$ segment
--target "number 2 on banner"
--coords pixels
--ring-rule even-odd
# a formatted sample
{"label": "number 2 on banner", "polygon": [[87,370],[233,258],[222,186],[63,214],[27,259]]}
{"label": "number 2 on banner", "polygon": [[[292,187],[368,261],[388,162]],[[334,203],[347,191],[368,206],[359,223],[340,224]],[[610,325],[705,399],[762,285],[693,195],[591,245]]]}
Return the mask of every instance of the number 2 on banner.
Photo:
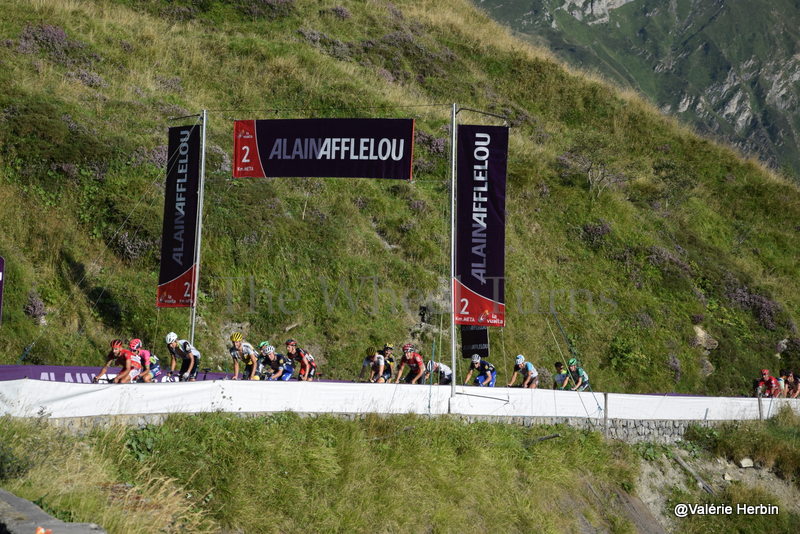
{"label": "number 2 on banner", "polygon": [[463,315],[467,315],[468,314],[468,310],[467,310],[469,302],[467,298],[463,298],[459,300],[462,304],[462,307],[460,312],[459,313]]}
{"label": "number 2 on banner", "polygon": [[244,152],[244,154],[241,161],[243,163],[249,163],[250,161],[249,157],[250,147],[245,145],[246,146],[242,146],[242,148]]}
{"label": "number 2 on banner", "polygon": [[184,297],[187,298],[191,298],[191,283],[189,282],[184,282],[185,290]]}

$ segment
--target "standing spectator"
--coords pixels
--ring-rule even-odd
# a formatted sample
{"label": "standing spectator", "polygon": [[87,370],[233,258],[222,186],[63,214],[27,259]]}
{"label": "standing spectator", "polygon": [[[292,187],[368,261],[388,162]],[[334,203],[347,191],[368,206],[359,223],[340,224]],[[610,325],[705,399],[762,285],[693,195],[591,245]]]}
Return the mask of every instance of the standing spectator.
{"label": "standing spectator", "polygon": [[293,339],[286,340],[287,355],[289,359],[296,363],[296,365],[299,369],[298,380],[305,381],[312,381],[315,376],[317,368],[314,357],[305,350],[297,346],[297,342]]}
{"label": "standing spectator", "polygon": [[497,372],[493,364],[481,359],[479,354],[473,354],[471,358],[471,365],[464,381],[464,385],[468,384],[471,377],[472,377],[473,371],[477,371],[477,375],[474,382],[477,386],[486,387],[494,387],[495,385]]}
{"label": "standing spectator", "polygon": [[453,373],[450,367],[442,363],[431,360],[426,363],[426,372],[424,378],[426,382],[431,374],[435,376],[436,385],[448,385],[452,383],[453,377]]}
{"label": "standing spectator", "polygon": [[244,340],[242,332],[233,332],[230,337],[232,345],[229,349],[230,354],[233,360],[234,370],[232,379],[237,381],[239,373],[240,362],[244,363],[244,369],[242,375],[242,379],[247,380],[253,380],[256,375],[258,356],[253,346]]}
{"label": "standing spectator", "polygon": [[772,398],[779,397],[781,393],[779,382],[776,378],[770,375],[768,369],[761,369],[761,380],[759,380],[757,384],[756,395],[761,397]]}
{"label": "standing spectator", "polygon": [[565,370],[562,362],[555,362],[555,373],[553,376],[553,389],[561,390],[565,390],[568,384],[569,375],[567,371]]}
{"label": "standing spectator", "polygon": [[267,361],[266,363],[269,368],[268,375],[266,380],[271,381],[286,381],[290,380],[293,374],[294,370],[290,359],[282,354],[275,353],[275,348],[272,346],[267,346],[263,349],[267,356]]}
{"label": "standing spectator", "polygon": [[405,366],[409,366],[409,373],[402,382],[409,384],[416,384],[421,382],[425,369],[424,362],[422,356],[416,352],[412,344],[407,344],[403,346],[403,355],[396,375],[395,383],[400,383]]}
{"label": "standing spectator", "polygon": [[172,332],[167,334],[165,341],[170,354],[170,372],[171,376],[175,371],[177,359],[182,361],[179,373],[180,381],[195,381],[199,367],[201,356],[200,352],[192,346],[190,342],[186,340],[179,340],[176,333]]}
{"label": "standing spectator", "polygon": [[520,374],[522,378],[522,382],[520,387],[534,389],[538,386],[539,381],[538,376],[538,372],[531,362],[526,362],[524,356],[520,354],[516,356],[514,369],[512,375],[507,387],[512,387],[516,380],[518,374]]}
{"label": "standing spectator", "polygon": [[137,338],[130,340],[129,347],[132,353],[140,358],[141,370],[139,377],[140,380],[147,383],[152,382],[161,371],[159,359],[149,351],[141,348],[142,346],[142,341]]}
{"label": "standing spectator", "polygon": [[588,375],[583,368],[578,366],[578,360],[572,357],[568,362],[569,378],[574,385],[571,388],[572,391],[584,391],[590,387]]}
{"label": "standing spectator", "polygon": [[141,364],[134,360],[134,354],[129,350],[122,348],[124,343],[119,339],[113,339],[110,345],[111,349],[107,355],[105,364],[99,373],[94,377],[93,382],[97,382],[100,378],[106,374],[110,366],[120,366],[121,370],[111,382],[114,383],[130,383],[139,373],[141,369]]}

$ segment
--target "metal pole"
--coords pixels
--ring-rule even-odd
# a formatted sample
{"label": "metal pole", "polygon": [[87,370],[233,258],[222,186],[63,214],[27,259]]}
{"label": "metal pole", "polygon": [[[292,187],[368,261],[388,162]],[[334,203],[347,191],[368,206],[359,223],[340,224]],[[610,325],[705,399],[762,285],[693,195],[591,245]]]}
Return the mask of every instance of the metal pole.
{"label": "metal pole", "polygon": [[200,177],[198,189],[198,201],[197,232],[195,242],[195,268],[193,286],[194,291],[191,316],[190,337],[190,343],[194,346],[197,301],[199,290],[199,277],[201,253],[202,220],[203,210],[205,167],[206,137],[207,115],[207,110],[202,110],[201,143]]}
{"label": "metal pole", "polygon": [[604,437],[608,438],[608,393],[604,391],[604,406],[603,410],[604,418],[603,424],[604,430]]}
{"label": "metal pole", "polygon": [[453,373],[453,379],[451,383],[451,398],[454,398],[456,394],[456,382],[457,378],[456,359],[456,331],[455,314],[456,310],[455,295],[455,259],[456,247],[455,238],[456,234],[455,223],[456,211],[455,213],[456,169],[456,123],[457,105],[453,102],[451,112],[451,246],[450,257],[451,261],[450,278],[451,300],[451,361]]}

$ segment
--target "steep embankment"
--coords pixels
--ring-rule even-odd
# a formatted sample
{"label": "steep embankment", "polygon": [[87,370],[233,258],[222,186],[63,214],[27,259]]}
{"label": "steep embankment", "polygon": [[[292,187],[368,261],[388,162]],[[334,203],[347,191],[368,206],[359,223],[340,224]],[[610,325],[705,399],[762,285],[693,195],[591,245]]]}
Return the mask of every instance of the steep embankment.
{"label": "steep embankment", "polygon": [[[597,387],[603,390],[744,393],[758,367],[800,364],[800,349],[793,315],[799,304],[796,252],[800,206],[799,190],[730,152],[681,129],[642,102],[567,71],[551,59],[512,37],[465,2],[383,1],[156,2],[132,1],[8,2],[0,26],[0,195],[3,201],[0,253],[7,259],[6,300],[0,338],[0,362],[97,363],[110,337],[140,337],[158,353],[166,331],[188,332],[186,311],[154,311],[163,191],[165,129],[173,117],[210,109],[210,142],[197,343],[208,363],[227,365],[222,346],[230,331],[240,327],[251,341],[297,338],[317,355],[328,378],[351,378],[366,346],[415,339],[428,357],[438,334],[448,266],[447,122],[449,101],[506,114],[512,126],[508,192],[507,273],[508,327],[492,334],[493,359],[505,374],[518,351],[546,370],[560,356],[547,320],[553,307]],[[418,131],[414,183],[311,179],[230,180],[231,119],[281,117],[416,117]],[[773,359],[778,342],[785,339],[782,362]],[[417,311],[424,304],[432,311],[420,325]],[[485,120],[464,112],[461,122]]]}

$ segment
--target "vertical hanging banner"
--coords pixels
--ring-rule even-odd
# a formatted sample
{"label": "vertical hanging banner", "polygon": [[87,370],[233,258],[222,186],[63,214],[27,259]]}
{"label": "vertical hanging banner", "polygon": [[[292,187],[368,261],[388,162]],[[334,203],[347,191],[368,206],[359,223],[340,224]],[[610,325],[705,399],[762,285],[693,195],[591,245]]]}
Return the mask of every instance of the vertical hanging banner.
{"label": "vertical hanging banner", "polygon": [[462,358],[469,359],[474,354],[478,354],[483,359],[488,360],[490,355],[489,352],[489,343],[488,328],[485,326],[462,325],[460,328],[461,332],[461,348]]}
{"label": "vertical hanging banner", "polygon": [[234,120],[234,149],[233,178],[295,177],[340,177],[399,179],[412,180],[414,119],[275,119],[271,120]]}
{"label": "vertical hanging banner", "polygon": [[160,272],[157,293],[157,307],[190,307],[194,304],[196,292],[195,282],[196,256],[195,248],[198,217],[198,190],[200,178],[200,163],[201,125],[192,125],[169,128],[168,154],[164,217],[162,238]]}
{"label": "vertical hanging banner", "polygon": [[508,128],[495,126],[459,125],[457,132],[457,205],[455,277],[453,285],[455,323],[462,325],[492,326],[505,327],[504,276],[505,250],[505,201],[508,142]]}

